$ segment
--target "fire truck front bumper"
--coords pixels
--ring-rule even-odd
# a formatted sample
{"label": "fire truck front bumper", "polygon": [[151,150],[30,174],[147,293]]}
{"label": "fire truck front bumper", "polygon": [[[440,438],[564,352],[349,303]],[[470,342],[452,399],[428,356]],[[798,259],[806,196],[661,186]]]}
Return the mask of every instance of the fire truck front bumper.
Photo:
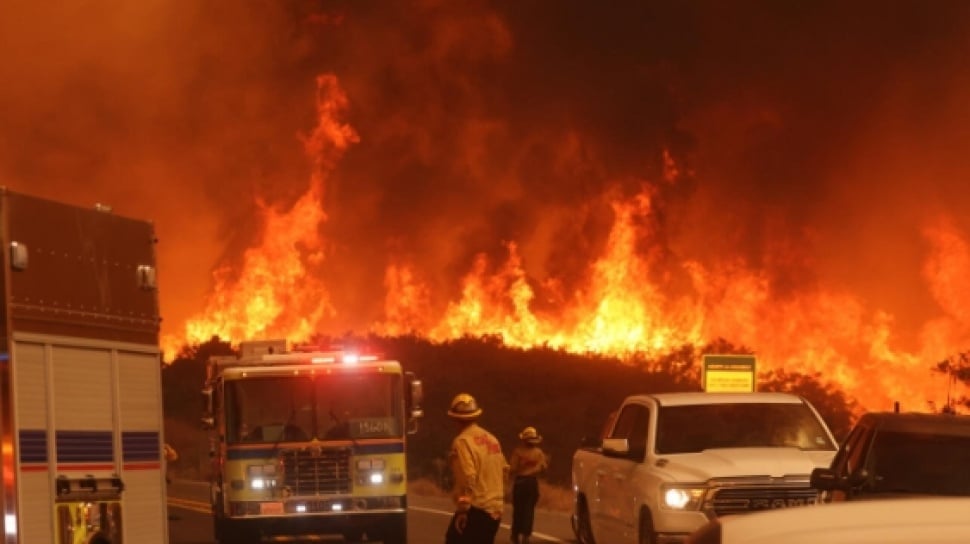
{"label": "fire truck front bumper", "polygon": [[246,533],[259,534],[265,540],[290,540],[294,537],[304,537],[328,535],[341,535],[349,539],[357,539],[366,534],[371,541],[376,536],[394,532],[406,532],[406,497],[395,497],[396,502],[401,505],[393,508],[360,508],[366,504],[362,502],[353,508],[334,508],[332,504],[287,504],[282,511],[269,513],[265,503],[231,503],[232,515],[227,520],[238,529],[243,528]]}

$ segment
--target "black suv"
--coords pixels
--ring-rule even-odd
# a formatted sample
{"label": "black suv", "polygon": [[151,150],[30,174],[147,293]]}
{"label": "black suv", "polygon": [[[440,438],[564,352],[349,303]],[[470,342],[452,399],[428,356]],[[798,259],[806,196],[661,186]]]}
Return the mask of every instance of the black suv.
{"label": "black suv", "polygon": [[863,414],[842,444],[830,467],[815,469],[811,475],[811,486],[822,492],[822,500],[837,501],[923,495],[970,496],[970,417],[960,415],[881,412]]}

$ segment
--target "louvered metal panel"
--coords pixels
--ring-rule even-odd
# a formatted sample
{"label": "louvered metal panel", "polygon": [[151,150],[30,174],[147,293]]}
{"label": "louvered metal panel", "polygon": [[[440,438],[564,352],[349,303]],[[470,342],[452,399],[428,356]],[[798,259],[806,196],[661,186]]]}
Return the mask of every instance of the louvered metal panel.
{"label": "louvered metal panel", "polygon": [[113,418],[114,408],[110,352],[102,349],[79,348],[60,345],[55,345],[52,350],[53,360],[54,418],[55,428],[61,430],[91,430],[112,429],[114,424]]}
{"label": "louvered metal panel", "polygon": [[129,430],[160,431],[162,423],[159,408],[161,404],[160,365],[158,355],[151,353],[141,353],[120,351],[118,357],[119,405],[122,428]]}

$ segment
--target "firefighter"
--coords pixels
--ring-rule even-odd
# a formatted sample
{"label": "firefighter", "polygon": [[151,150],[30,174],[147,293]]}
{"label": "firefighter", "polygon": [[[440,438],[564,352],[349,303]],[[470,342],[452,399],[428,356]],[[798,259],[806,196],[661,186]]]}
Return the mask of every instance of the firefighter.
{"label": "firefighter", "polygon": [[171,483],[171,477],[170,464],[175,462],[178,458],[178,455],[175,449],[167,443],[163,443],[163,453],[165,464],[165,476],[167,485]]}
{"label": "firefighter", "polygon": [[453,493],[456,508],[445,536],[445,544],[492,544],[499,527],[504,504],[504,485],[508,472],[508,465],[497,438],[476,423],[482,411],[474,397],[466,393],[460,393],[452,401],[447,414],[458,424],[459,430],[451,445],[449,459],[455,482]]}
{"label": "firefighter", "polygon": [[510,477],[512,481],[512,498],[513,508],[511,530],[511,541],[516,544],[528,544],[533,530],[535,508],[539,497],[538,476],[544,473],[548,466],[548,459],[539,445],[542,440],[535,427],[529,426],[519,433],[520,444],[514,449],[510,457]]}

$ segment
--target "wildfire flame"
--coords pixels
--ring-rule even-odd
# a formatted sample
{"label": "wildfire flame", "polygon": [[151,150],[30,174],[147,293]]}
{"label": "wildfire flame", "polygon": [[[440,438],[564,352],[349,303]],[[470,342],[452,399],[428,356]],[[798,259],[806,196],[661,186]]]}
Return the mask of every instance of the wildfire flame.
{"label": "wildfire flame", "polygon": [[166,358],[170,360],[181,344],[200,344],[215,336],[236,341],[262,337],[309,338],[323,318],[334,313],[328,291],[316,274],[325,257],[319,229],[326,218],[323,208],[324,182],[339,159],[350,145],[360,140],[354,129],[338,119],[347,107],[349,100],[333,75],[322,75],[317,80],[317,104],[318,122],[313,132],[302,141],[313,166],[309,189],[287,212],[281,212],[260,202],[263,225],[260,243],[246,251],[237,275],[232,267],[222,266],[213,273],[214,286],[204,310],[185,324],[185,338],[169,336],[161,341]]}
{"label": "wildfire flame", "polygon": [[[686,344],[701,345],[719,338],[754,350],[762,370],[782,368],[790,372],[820,372],[870,409],[888,409],[895,400],[912,409],[923,409],[939,395],[945,378],[928,370],[934,363],[958,350],[970,337],[970,288],[963,279],[970,277],[970,249],[958,230],[945,221],[927,227],[923,233],[932,251],[922,273],[943,314],[924,326],[917,349],[907,351],[895,346],[893,315],[869,306],[854,294],[820,287],[779,295],[769,276],[739,259],[709,265],[687,260],[679,264],[690,285],[687,291],[672,295],[659,278],[650,229],[656,187],[645,181],[639,194],[612,198],[613,224],[603,251],[589,266],[581,288],[564,293],[558,277],[530,278],[515,240],[506,242],[505,262],[492,262],[484,253],[476,256],[460,285],[460,298],[446,303],[442,315],[434,315],[434,293],[417,264],[399,259],[386,265],[384,316],[371,330],[386,335],[417,334],[438,342],[469,335],[499,335],[507,345],[525,348],[544,345],[581,353],[660,356]],[[166,337],[164,347],[169,360],[179,345],[204,342],[216,335],[236,342],[259,337],[285,337],[293,341],[305,340],[338,311],[317,273],[325,255],[319,228],[327,219],[323,211],[325,182],[345,150],[359,139],[353,129],[339,120],[347,105],[347,98],[332,75],[318,79],[318,126],[303,144],[314,167],[308,191],[285,213],[261,204],[263,227],[260,242],[247,251],[238,269],[223,267],[215,272],[213,292],[201,313],[186,323],[184,337]],[[663,184],[675,184],[683,169],[665,153]],[[555,302],[552,309],[536,309],[539,296]]]}

